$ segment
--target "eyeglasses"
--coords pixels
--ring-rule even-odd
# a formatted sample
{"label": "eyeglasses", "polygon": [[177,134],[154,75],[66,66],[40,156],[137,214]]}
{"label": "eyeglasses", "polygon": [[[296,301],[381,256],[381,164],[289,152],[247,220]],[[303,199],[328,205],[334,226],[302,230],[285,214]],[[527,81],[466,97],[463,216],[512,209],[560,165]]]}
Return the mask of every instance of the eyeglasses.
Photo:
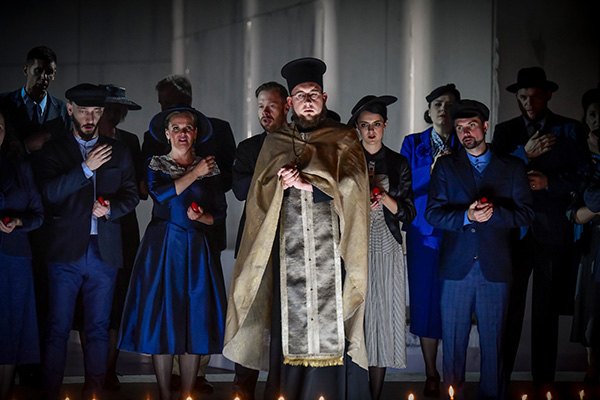
{"label": "eyeglasses", "polygon": [[322,96],[322,92],[314,91],[313,91],[309,93],[302,92],[298,92],[295,94],[290,95],[295,99],[300,102],[303,102],[310,98],[311,101],[315,101],[317,100]]}

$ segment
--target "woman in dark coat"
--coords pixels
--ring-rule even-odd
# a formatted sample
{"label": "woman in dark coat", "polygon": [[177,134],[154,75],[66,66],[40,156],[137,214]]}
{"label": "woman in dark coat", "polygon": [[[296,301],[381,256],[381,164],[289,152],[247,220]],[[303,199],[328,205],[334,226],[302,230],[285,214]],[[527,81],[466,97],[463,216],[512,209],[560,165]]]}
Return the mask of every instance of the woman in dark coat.
{"label": "woman in dark coat", "polygon": [[415,217],[416,211],[413,201],[411,174],[410,167],[406,158],[383,145],[383,134],[388,122],[387,115],[387,105],[394,103],[398,99],[393,96],[377,96],[369,95],[362,98],[353,108],[349,126],[356,126],[360,134],[369,172],[371,191],[371,209],[369,249],[369,275],[365,308],[365,333],[369,370],[369,382],[372,400],[379,400],[387,367],[406,368],[406,303],[404,257],[400,227],[400,222],[409,224]]}
{"label": "woman in dark coat", "polygon": [[30,166],[20,154],[21,147],[11,132],[6,129],[6,120],[4,112],[0,111],[0,291],[0,399],[6,399],[12,385],[16,365],[39,363],[38,333],[30,245],[27,233],[41,226],[43,219],[43,212],[41,198],[35,186]]}

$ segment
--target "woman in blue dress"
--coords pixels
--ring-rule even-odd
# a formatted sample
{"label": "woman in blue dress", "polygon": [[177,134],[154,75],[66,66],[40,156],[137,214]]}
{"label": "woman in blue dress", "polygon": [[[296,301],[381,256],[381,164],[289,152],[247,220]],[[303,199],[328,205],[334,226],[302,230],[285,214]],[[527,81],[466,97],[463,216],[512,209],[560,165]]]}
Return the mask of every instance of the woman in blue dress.
{"label": "woman in blue dress", "polygon": [[190,108],[178,108],[161,112],[154,117],[150,125],[150,131],[156,139],[169,142],[171,148],[169,154],[152,157],[148,167],[148,185],[154,204],[153,215],[138,251],[124,308],[119,349],[152,354],[161,399],[168,400],[171,396],[170,384],[173,355],[179,354],[181,374],[181,399],[189,397],[196,377],[200,355],[222,353],[226,301],[224,281],[218,252],[211,251],[204,230],[206,226],[223,222],[226,212],[225,197],[218,180],[219,171],[212,155],[202,159],[194,155],[193,148],[194,140],[205,141],[212,133],[210,122],[197,110]]}
{"label": "woman in blue dress", "polygon": [[441,338],[441,320],[440,305],[441,283],[437,276],[438,257],[442,234],[441,230],[434,228],[424,219],[431,172],[437,158],[452,151],[459,144],[452,132],[451,120],[447,111],[451,103],[460,100],[460,94],[454,84],[448,84],[433,90],[426,98],[428,109],[424,114],[425,122],[434,125],[423,132],[405,136],[400,153],[408,159],[412,172],[412,181],[417,215],[411,224],[403,224],[403,228],[406,232],[407,262],[410,308],[410,331],[419,337],[427,376],[423,394],[427,397],[439,397],[440,376],[436,366],[438,342]]}
{"label": "woman in blue dress", "polygon": [[6,399],[12,386],[16,365],[39,363],[38,333],[30,245],[27,233],[41,226],[43,214],[41,198],[35,186],[30,166],[22,156],[21,147],[17,140],[6,128],[4,112],[0,111],[0,286],[0,399]]}

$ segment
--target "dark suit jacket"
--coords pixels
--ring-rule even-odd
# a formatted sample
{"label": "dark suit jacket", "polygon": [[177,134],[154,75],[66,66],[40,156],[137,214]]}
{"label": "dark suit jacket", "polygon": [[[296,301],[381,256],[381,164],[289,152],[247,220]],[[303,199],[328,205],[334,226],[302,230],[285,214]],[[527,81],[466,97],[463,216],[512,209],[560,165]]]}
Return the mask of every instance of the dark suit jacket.
{"label": "dark suit jacket", "polygon": [[[236,198],[241,201],[245,201],[248,193],[259,154],[267,134],[264,130],[260,135],[253,136],[239,143],[235,155],[235,159],[233,164],[232,177],[232,190]],[[235,256],[237,256],[245,223],[246,216],[245,203],[244,208],[239,224],[235,247]]]}
{"label": "dark suit jacket", "polygon": [[[444,230],[440,253],[438,273],[441,279],[454,280],[461,280],[468,274],[475,260],[479,261],[484,276],[488,281],[507,282],[511,280],[512,272],[511,262],[510,233],[511,228],[529,225],[533,217],[531,194],[523,162],[514,157],[499,156],[492,150],[491,160],[485,171],[485,176],[478,190],[473,174],[473,168],[465,151],[462,147],[454,153],[439,159],[432,174],[425,218],[431,225]],[[470,204],[485,196],[494,206],[493,216],[487,222],[464,224],[464,215]]]}
{"label": "dark suit jacket", "polygon": [[[550,151],[528,162],[527,171],[535,170],[544,173],[548,178],[548,189],[532,191],[535,218],[531,225],[532,234],[535,240],[541,243],[563,245],[572,241],[572,225],[566,216],[566,211],[571,201],[571,193],[577,190],[582,183],[583,176],[589,165],[589,153],[587,149],[586,138],[582,125],[577,121],[550,112],[543,128],[541,134],[553,133],[557,137],[557,141]],[[493,141],[494,149],[500,154],[506,155],[515,153],[518,149],[526,144],[529,138],[523,116],[496,125]]]}
{"label": "dark suit jacket", "polygon": [[71,126],[71,121],[64,102],[48,94],[47,105],[43,121],[41,125],[35,125],[28,116],[26,107],[21,96],[21,88],[15,91],[6,93],[0,95],[0,107],[8,111],[10,120],[20,141],[24,142],[31,134],[41,132],[50,132],[53,140],[64,136],[65,132],[70,132]]}
{"label": "dark suit jacket", "polygon": [[122,267],[121,227],[119,218],[132,211],[139,202],[133,165],[129,151],[125,145],[113,139],[102,136],[97,140],[99,144],[107,143],[112,145],[112,158],[96,170],[96,198],[94,198],[94,190],[91,179],[87,179],[81,167],[83,159],[77,143],[71,132],[64,139],[47,142],[42,150],[42,156],[37,169],[37,174],[41,187],[44,202],[45,218],[41,233],[44,238],[40,249],[45,262],[74,262],[81,258],[88,247],[93,203],[99,195],[110,201],[110,216],[98,219],[98,241],[102,260],[116,267]]}

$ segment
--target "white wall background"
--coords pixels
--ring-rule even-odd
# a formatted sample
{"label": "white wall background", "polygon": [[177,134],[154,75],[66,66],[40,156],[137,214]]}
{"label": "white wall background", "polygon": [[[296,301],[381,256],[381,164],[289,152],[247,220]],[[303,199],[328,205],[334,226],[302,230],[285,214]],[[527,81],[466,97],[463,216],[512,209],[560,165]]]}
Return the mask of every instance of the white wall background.
{"label": "white wall background", "polygon": [[[111,83],[125,86],[129,97],[143,106],[143,110],[130,113],[121,127],[142,136],[152,116],[159,110],[153,85],[168,73],[185,73],[193,84],[195,106],[207,114],[230,122],[238,142],[260,131],[255,111],[254,91],[260,83],[270,80],[282,81],[280,67],[293,58],[311,56],[321,57],[329,65],[323,83],[329,95],[328,106],[347,119],[354,104],[365,94],[393,94],[400,100],[389,108],[389,123],[384,142],[397,151],[405,135],[426,128],[422,116],[427,105],[424,98],[432,88],[451,82],[455,83],[464,97],[478,99],[492,107],[492,124],[516,115],[517,109],[513,96],[503,89],[515,81],[518,68],[540,64],[560,87],[551,104],[553,111],[580,119],[580,98],[585,90],[595,85],[600,77],[600,37],[597,32],[598,3],[590,0],[373,0],[220,0],[145,0],[92,2],[83,0],[34,0],[27,2],[13,2],[4,6],[0,28],[0,93],[16,89],[24,84],[22,69],[26,53],[32,47],[45,43],[58,54],[58,75],[50,90],[55,95],[62,98],[66,89],[80,82]],[[580,369],[582,353],[578,346],[568,344],[566,337],[561,338],[561,370]],[[229,249],[233,248],[241,206],[229,192]],[[151,205],[147,200],[138,209],[142,231],[148,223]],[[233,258],[230,250],[222,254],[226,276],[232,271]],[[516,368],[527,369],[528,348],[521,348],[521,364]],[[526,325],[523,342],[527,343],[528,329]],[[568,334],[567,319],[562,328]],[[421,366],[408,366],[420,371]]]}

